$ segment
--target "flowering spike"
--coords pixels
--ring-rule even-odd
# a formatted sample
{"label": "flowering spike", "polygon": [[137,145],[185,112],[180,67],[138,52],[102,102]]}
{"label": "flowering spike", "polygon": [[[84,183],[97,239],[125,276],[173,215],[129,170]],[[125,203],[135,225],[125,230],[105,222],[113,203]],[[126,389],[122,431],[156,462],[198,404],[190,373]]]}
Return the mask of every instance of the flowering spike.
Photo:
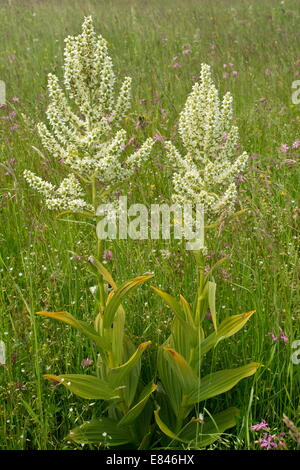
{"label": "flowering spike", "polygon": [[[81,35],[75,36],[68,36],[65,40],[64,63],[64,91],[60,86],[58,77],[52,74],[48,74],[48,90],[50,101],[47,111],[48,126],[40,122],[37,127],[43,144],[50,154],[66,165],[85,181],[99,180],[102,186],[107,188],[121,182],[132,175],[137,167],[141,166],[149,154],[154,143],[153,139],[147,139],[140,149],[127,158],[121,155],[126,146],[126,131],[119,127],[130,105],[131,91],[131,78],[126,76],[117,97],[114,90],[115,78],[112,61],[108,54],[106,39],[96,35],[91,15],[84,18]],[[66,208],[77,211],[91,207],[84,201],[82,191],[75,175],[68,175],[54,195],[51,185],[30,172],[23,173],[30,185],[45,196],[47,207],[54,209]],[[70,189],[74,192],[71,198]]]}
{"label": "flowering spike", "polygon": [[230,93],[226,93],[221,101],[217,90],[212,79],[210,67],[202,63],[199,83],[195,83],[191,92],[187,99],[183,110],[180,115],[178,128],[181,139],[187,152],[183,157],[171,142],[166,142],[165,146],[170,160],[175,168],[173,175],[173,201],[184,206],[185,203],[200,204],[204,206],[205,217],[208,222],[225,214],[233,213],[237,196],[236,177],[244,170],[249,156],[244,152],[234,161],[237,150],[239,140],[237,127],[232,125],[233,110],[232,105],[232,97]]}

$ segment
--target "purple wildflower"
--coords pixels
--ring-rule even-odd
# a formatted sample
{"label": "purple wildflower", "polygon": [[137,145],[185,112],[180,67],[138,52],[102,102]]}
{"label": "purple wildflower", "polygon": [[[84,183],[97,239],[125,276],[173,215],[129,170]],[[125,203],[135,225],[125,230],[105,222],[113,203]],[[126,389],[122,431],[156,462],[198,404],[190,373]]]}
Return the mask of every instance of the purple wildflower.
{"label": "purple wildflower", "polygon": [[288,337],[283,333],[285,332],[281,332],[280,336],[280,340],[281,339],[285,342],[283,343],[287,343],[289,341]]}
{"label": "purple wildflower", "polygon": [[113,252],[110,250],[105,250],[103,254],[103,259],[106,260],[111,260],[113,257]]}
{"label": "purple wildflower", "polygon": [[222,269],[221,272],[222,276],[226,279],[231,279],[231,275],[224,269]]}
{"label": "purple wildflower", "polygon": [[182,51],[182,54],[186,55],[191,53],[191,49],[187,49],[189,48],[185,49]]}
{"label": "purple wildflower", "polygon": [[299,140],[295,141],[292,145],[292,148],[294,149],[298,149],[296,148],[300,147],[300,141]]}
{"label": "purple wildflower", "polygon": [[273,334],[275,333],[268,333],[267,336],[271,337],[274,342],[278,341],[278,337]]}
{"label": "purple wildflower", "polygon": [[163,142],[165,139],[166,138],[159,133],[156,133],[153,138],[154,138],[154,140],[161,142]]}
{"label": "purple wildflower", "polygon": [[86,358],[87,359],[83,359],[81,363],[81,366],[84,367],[88,367],[93,364],[93,360]]}
{"label": "purple wildflower", "polygon": [[261,422],[255,425],[252,425],[250,429],[255,431],[259,431],[263,429],[266,430],[268,429],[268,423],[264,420],[261,421]]}
{"label": "purple wildflower", "polygon": [[21,100],[17,97],[16,96],[12,97],[12,102],[17,103],[21,102],[19,101]]}
{"label": "purple wildflower", "polygon": [[267,450],[273,450],[278,448],[278,445],[282,447],[285,447],[285,443],[278,437],[276,435],[272,435],[267,433],[264,433],[262,438],[259,439],[260,445],[262,447],[266,449]]}
{"label": "purple wildflower", "polygon": [[280,152],[281,151],[286,153],[289,149],[289,146],[286,144],[282,144],[280,148]]}

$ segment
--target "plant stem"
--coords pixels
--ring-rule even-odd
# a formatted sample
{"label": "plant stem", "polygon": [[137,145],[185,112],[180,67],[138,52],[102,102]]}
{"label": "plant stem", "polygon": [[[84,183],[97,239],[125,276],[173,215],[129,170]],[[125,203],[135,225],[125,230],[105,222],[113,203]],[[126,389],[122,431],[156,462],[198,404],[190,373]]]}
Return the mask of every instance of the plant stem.
{"label": "plant stem", "polygon": [[[99,289],[99,301],[100,313],[103,314],[105,303],[104,281],[104,280],[102,276],[100,276],[98,285]],[[102,261],[104,251],[103,240],[99,239],[97,241],[97,251],[96,256],[98,260],[101,264]],[[97,179],[93,178],[92,183],[92,203],[96,213],[97,205],[96,180]]]}

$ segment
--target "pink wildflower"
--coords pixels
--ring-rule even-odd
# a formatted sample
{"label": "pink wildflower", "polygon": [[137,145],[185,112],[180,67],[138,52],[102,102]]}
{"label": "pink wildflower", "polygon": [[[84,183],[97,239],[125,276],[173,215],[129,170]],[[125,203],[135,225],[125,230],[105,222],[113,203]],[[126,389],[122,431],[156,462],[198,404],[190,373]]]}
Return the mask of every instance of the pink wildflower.
{"label": "pink wildflower", "polygon": [[191,49],[184,49],[182,52],[182,54],[186,55],[191,53]]}
{"label": "pink wildflower", "polygon": [[280,340],[281,339],[285,342],[283,343],[287,343],[289,341],[288,338],[284,333],[285,332],[281,332],[280,336]]}
{"label": "pink wildflower", "polygon": [[292,148],[294,149],[298,149],[296,148],[300,147],[300,141],[299,140],[295,141],[292,145]]}
{"label": "pink wildflower", "polygon": [[156,133],[153,138],[154,138],[154,140],[161,142],[163,142],[165,139],[166,138],[159,133]]}
{"label": "pink wildflower", "polygon": [[278,448],[278,443],[280,447],[285,447],[285,443],[275,435],[267,434],[269,433],[264,433],[262,438],[259,439],[260,445],[262,447],[266,449],[267,450],[273,450]]}
{"label": "pink wildflower", "polygon": [[81,363],[81,366],[84,367],[88,367],[93,364],[93,360],[91,360],[87,358],[88,359],[83,359]]}
{"label": "pink wildflower", "polygon": [[106,260],[111,260],[113,257],[113,252],[110,250],[105,250],[103,254],[103,259]]}
{"label": "pink wildflower", "polygon": [[266,430],[268,429],[268,423],[264,420],[262,420],[261,423],[255,424],[257,425],[252,425],[250,429],[255,431],[259,431],[263,429]]}
{"label": "pink wildflower", "polygon": [[267,336],[270,336],[274,342],[278,341],[278,337],[273,334],[275,333],[268,333]]}
{"label": "pink wildflower", "polygon": [[289,149],[289,146],[286,144],[282,144],[280,148],[281,151],[286,153]]}

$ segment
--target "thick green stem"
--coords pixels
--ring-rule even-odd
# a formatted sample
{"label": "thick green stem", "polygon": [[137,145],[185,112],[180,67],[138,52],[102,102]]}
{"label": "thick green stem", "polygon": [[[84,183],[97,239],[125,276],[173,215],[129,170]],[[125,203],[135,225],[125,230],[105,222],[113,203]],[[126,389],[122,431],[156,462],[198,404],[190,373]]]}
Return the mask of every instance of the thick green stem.
{"label": "thick green stem", "polygon": [[[100,276],[98,285],[99,289],[99,303],[100,313],[102,314],[104,310],[105,304],[104,280],[102,276]],[[101,262],[102,262],[104,250],[104,245],[103,240],[99,239],[97,241],[97,251],[96,256],[100,263]],[[92,203],[94,207],[94,208],[96,212],[97,206],[97,201],[96,184],[96,180],[97,179],[93,178],[92,183]]]}
{"label": "thick green stem", "polygon": [[202,317],[202,309],[204,297],[203,293],[204,281],[204,257],[202,253],[198,252],[196,255],[197,270],[198,284],[196,301],[195,316],[195,321],[196,325],[199,325]]}

